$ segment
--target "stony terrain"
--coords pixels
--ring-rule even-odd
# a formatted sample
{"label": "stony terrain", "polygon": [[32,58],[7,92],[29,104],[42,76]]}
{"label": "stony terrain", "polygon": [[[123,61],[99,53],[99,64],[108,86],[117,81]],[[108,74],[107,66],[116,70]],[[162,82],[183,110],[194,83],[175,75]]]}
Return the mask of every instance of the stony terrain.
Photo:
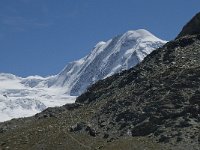
{"label": "stony terrain", "polygon": [[[199,57],[200,53],[200,34],[189,34],[192,32],[185,32],[183,36],[179,36],[176,40],[169,42],[161,48],[157,49],[145,58],[143,62],[131,69],[99,81],[88,89],[85,93],[78,97],[75,104],[70,104],[60,107],[47,109],[41,113],[29,118],[14,120],[0,124],[0,149],[67,149],[72,150],[83,149],[122,150],[143,149],[158,150],[162,149],[191,150],[200,150],[200,61]],[[183,27],[190,28],[190,25]]]}

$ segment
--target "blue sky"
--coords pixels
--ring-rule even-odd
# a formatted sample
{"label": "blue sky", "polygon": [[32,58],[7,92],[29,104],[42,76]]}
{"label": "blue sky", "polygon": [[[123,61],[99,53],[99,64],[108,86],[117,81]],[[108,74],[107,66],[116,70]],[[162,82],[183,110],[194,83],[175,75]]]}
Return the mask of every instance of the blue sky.
{"label": "blue sky", "polygon": [[129,30],[139,29],[143,28],[148,30],[161,39],[168,40],[174,39],[180,31],[183,25],[191,19],[200,9],[200,0],[169,0],[165,1],[157,0],[0,0],[0,72],[11,73],[19,76],[38,75],[46,76],[56,74],[69,62],[80,58],[88,54],[98,41],[107,40],[114,36],[125,32]]}

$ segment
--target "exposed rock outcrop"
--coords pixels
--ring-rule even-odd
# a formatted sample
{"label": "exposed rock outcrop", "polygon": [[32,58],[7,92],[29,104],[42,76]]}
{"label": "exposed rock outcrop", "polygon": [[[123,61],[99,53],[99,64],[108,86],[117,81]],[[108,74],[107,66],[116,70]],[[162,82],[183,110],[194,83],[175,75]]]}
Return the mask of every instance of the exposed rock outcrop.
{"label": "exposed rock outcrop", "polygon": [[180,33],[177,38],[179,38],[183,36],[189,35],[193,35],[200,34],[200,13],[196,14],[192,19],[193,20],[191,20],[185,25]]}

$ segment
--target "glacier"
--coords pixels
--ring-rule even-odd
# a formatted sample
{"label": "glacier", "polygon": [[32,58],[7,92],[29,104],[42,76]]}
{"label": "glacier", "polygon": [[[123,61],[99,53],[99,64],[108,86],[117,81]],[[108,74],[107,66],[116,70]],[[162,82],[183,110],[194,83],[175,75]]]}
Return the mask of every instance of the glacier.
{"label": "glacier", "polygon": [[62,106],[67,103],[73,103],[77,97],[85,91],[86,91],[87,87],[99,80],[106,78],[114,74],[133,67],[139,63],[149,54],[154,50],[164,45],[167,41],[162,40],[158,38],[148,31],[143,29],[137,30],[132,30],[125,33],[117,36],[107,41],[106,42],[102,41],[96,44],[96,45],[88,55],[76,61],[68,63],[65,67],[61,72],[56,75],[50,76],[49,77],[33,76],[25,77],[27,78],[18,77],[14,75],[6,73],[0,73],[0,122],[12,119],[12,118],[27,117],[35,114],[40,112],[48,107]]}

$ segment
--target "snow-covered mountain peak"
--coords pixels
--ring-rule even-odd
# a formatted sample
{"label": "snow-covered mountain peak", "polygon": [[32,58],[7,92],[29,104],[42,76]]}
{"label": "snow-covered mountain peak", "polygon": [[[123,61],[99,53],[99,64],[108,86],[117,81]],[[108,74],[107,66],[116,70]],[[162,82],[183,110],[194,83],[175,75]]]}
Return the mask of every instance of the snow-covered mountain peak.
{"label": "snow-covered mountain peak", "polygon": [[110,76],[114,74],[133,67],[142,61],[149,53],[165,44],[166,42],[156,37],[149,32],[143,29],[139,29],[134,31],[132,30],[125,33],[117,36],[105,42],[103,41],[97,43],[88,55],[76,61],[68,63],[64,69],[58,74],[54,76],[45,77],[37,76],[31,76],[24,78],[13,75],[12,74],[0,73],[0,121],[8,120],[9,119],[19,117],[29,116],[39,112],[48,107],[59,106],[63,105],[67,103],[71,103],[75,101],[76,96],[81,94],[92,84],[100,80]]}
{"label": "snow-covered mountain peak", "polygon": [[101,79],[105,78],[113,74],[132,67],[139,63],[141,61],[150,53],[155,49],[161,46],[167,42],[156,37],[148,31],[143,29],[138,29],[140,30],[133,30],[129,31],[121,35],[115,37],[105,42],[99,42],[93,49],[90,54],[79,60],[68,64],[57,77],[52,87],[61,87],[66,88],[66,94],[77,96],[84,92],[87,88],[90,85]]}
{"label": "snow-covered mountain peak", "polygon": [[107,43],[103,41],[99,41],[101,42],[98,42],[94,48],[98,48],[106,44]]}
{"label": "snow-covered mountain peak", "polygon": [[159,41],[163,42],[164,41],[158,38],[154,35],[148,31],[144,29],[139,29],[137,30],[130,30],[123,34],[123,37],[125,40],[132,39],[144,41]]}
{"label": "snow-covered mountain peak", "polygon": [[0,81],[6,80],[10,79],[8,80],[14,80],[20,78],[15,76],[15,75],[7,73],[0,73]]}

